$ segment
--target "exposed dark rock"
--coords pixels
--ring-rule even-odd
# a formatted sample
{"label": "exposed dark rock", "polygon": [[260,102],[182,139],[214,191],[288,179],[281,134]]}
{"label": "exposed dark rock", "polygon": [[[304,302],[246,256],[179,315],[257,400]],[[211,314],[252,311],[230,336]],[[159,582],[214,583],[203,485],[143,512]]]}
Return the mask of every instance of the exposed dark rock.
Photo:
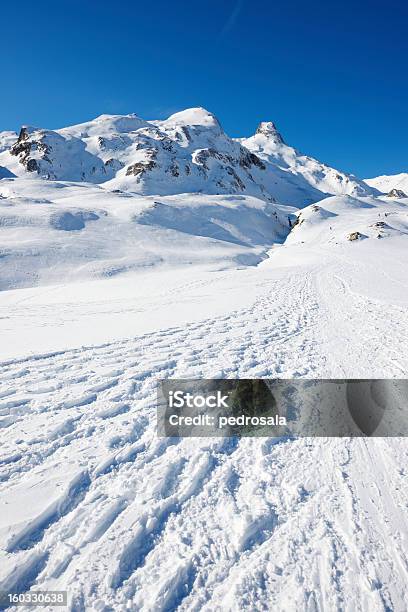
{"label": "exposed dark rock", "polygon": [[137,176],[141,177],[145,172],[151,170],[156,167],[155,160],[157,156],[158,150],[154,148],[145,148],[146,159],[142,161],[134,163],[127,168],[126,172],[126,176]]}
{"label": "exposed dark rock", "polygon": [[18,140],[17,142],[21,142],[28,139],[28,132],[27,127],[23,126],[22,126],[19,133]]}
{"label": "exposed dark rock", "polygon": [[351,232],[347,237],[348,240],[351,241],[359,240],[359,239],[363,238],[363,236],[360,232],[356,231],[357,232]]}
{"label": "exposed dark rock", "polygon": [[117,171],[124,167],[124,163],[119,160],[112,158],[111,158],[106,161],[105,162],[105,166],[111,168],[115,171]]}
{"label": "exposed dark rock", "polygon": [[235,171],[231,166],[227,166],[226,169],[227,173],[231,176],[232,176],[234,180],[235,186],[238,190],[244,191],[245,189],[245,185]]}
{"label": "exposed dark rock", "polygon": [[167,170],[172,176],[177,177],[180,175],[179,169],[177,163],[174,161],[168,168]]}
{"label": "exposed dark rock", "polygon": [[189,142],[191,142],[191,137],[187,127],[186,126],[182,126],[181,129],[188,141]]}
{"label": "exposed dark rock", "polygon": [[305,220],[301,218],[299,214],[296,219],[292,222],[292,229],[296,227],[296,226],[300,226],[304,221]]}
{"label": "exposed dark rock", "polygon": [[27,141],[26,143],[24,139],[20,140],[19,138],[15,144],[11,146],[10,150],[9,150],[11,155],[16,156],[27,157],[29,154],[31,150],[31,143]]}
{"label": "exposed dark rock", "polygon": [[162,146],[164,150],[171,153],[176,153],[173,143],[169,138],[164,136],[160,136],[157,140],[161,141]]}
{"label": "exposed dark rock", "polygon": [[408,197],[406,193],[402,190],[394,188],[392,189],[391,189],[387,195],[387,197],[396,198],[406,198]]}
{"label": "exposed dark rock", "polygon": [[243,149],[242,154],[239,160],[239,163],[243,168],[248,169],[254,165],[263,170],[267,169],[265,165],[258,156],[250,152]]}
{"label": "exposed dark rock", "polygon": [[38,172],[39,170],[37,161],[34,159],[28,159],[25,165],[28,172]]}
{"label": "exposed dark rock", "polygon": [[147,171],[153,169],[156,165],[154,161],[150,160],[151,161],[146,161],[138,162],[129,166],[128,167],[126,171],[126,176],[139,176],[143,174]]}
{"label": "exposed dark rock", "polygon": [[280,144],[284,144],[284,141],[281,135],[278,131],[276,125],[272,122],[261,122],[258,126],[257,131],[256,129],[256,134],[262,134],[269,137],[272,137],[274,141]]}
{"label": "exposed dark rock", "polygon": [[22,127],[17,141],[9,150],[11,155],[20,157],[19,158],[20,163],[24,165],[28,172],[35,172],[40,173],[39,160],[29,157],[32,152],[36,151],[40,154],[40,158],[46,162],[51,163],[49,156],[52,149],[50,145],[46,144],[41,140],[44,136],[44,132],[39,130],[37,139],[30,139],[27,128]]}

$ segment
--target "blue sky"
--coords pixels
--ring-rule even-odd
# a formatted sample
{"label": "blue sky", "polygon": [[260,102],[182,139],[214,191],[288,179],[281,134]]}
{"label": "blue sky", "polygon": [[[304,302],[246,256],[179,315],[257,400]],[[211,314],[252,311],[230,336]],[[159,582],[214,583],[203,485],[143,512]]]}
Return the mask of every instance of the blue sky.
{"label": "blue sky", "polygon": [[54,128],[84,121],[103,113],[121,114],[135,112],[145,118],[162,118],[185,107],[204,106],[217,115],[227,133],[233,136],[251,135],[260,120],[274,120],[287,142],[325,162],[363,177],[408,171],[408,135],[407,118],[408,86],[408,8],[406,2],[357,0],[338,2],[279,2],[258,0],[118,1],[71,0],[45,1],[2,2],[0,46],[2,69],[0,104],[0,130],[18,129],[22,123]]}

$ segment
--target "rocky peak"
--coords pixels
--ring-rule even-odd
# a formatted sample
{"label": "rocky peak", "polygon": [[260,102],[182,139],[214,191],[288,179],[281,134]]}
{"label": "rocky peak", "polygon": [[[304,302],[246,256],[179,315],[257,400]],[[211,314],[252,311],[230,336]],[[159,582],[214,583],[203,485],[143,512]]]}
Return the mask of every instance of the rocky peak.
{"label": "rocky peak", "polygon": [[387,197],[394,198],[404,198],[408,197],[406,193],[402,190],[401,189],[393,188],[387,193]]}
{"label": "rocky peak", "polygon": [[270,122],[260,122],[256,131],[256,134],[262,134],[270,138],[272,138],[278,143],[284,144],[284,141],[276,126],[273,122],[269,121]]}
{"label": "rocky peak", "polygon": [[36,132],[41,132],[41,130],[32,126],[24,125],[22,125],[18,137],[18,142],[22,142],[23,141],[28,140],[30,135]]}

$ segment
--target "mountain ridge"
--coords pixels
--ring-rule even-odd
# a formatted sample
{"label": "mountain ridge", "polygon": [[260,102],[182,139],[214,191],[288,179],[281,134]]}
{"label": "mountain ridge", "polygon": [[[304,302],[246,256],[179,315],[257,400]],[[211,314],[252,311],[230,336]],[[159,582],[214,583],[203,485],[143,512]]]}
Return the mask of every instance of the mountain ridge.
{"label": "mountain ridge", "polygon": [[369,186],[379,190],[382,193],[387,194],[393,191],[402,191],[405,198],[408,193],[408,173],[402,173],[391,175],[381,175],[377,177],[364,179],[364,180]]}
{"label": "mountain ridge", "polygon": [[54,130],[23,126],[18,136],[12,132],[0,132],[0,165],[6,173],[21,177],[37,175],[45,179],[97,183],[110,190],[118,189],[144,195],[169,195],[179,193],[244,194],[299,207],[306,206],[330,195],[378,195],[376,189],[353,176],[337,170],[299,152],[286,144],[273,121],[261,121],[253,137],[234,139],[227,135],[215,115],[201,107],[182,110],[163,120],[145,120],[135,114],[123,115],[101,115],[90,121]]}

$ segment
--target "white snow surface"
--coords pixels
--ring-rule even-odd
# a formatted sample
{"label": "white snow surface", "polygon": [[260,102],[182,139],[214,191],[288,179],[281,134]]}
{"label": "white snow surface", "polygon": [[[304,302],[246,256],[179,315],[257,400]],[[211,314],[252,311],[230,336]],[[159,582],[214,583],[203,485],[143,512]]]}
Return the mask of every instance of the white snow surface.
{"label": "white snow surface", "polygon": [[[226,137],[214,116],[202,109],[190,109],[159,122],[145,122],[136,116],[102,116],[93,121],[59,131],[27,130],[30,154],[49,175],[29,171],[5,148],[0,164],[17,176],[0,180],[0,360],[0,590],[68,590],[69,610],[167,610],[402,611],[408,608],[407,581],[408,551],[406,466],[408,445],[403,438],[350,438],[162,439],[156,435],[156,391],[158,378],[232,378],[406,378],[408,369],[408,199],[385,198],[353,178],[338,180],[325,165],[318,181],[315,162],[290,151],[271,122],[263,123],[249,145],[278,179],[280,199],[265,180],[242,190],[231,183],[218,191],[213,180],[225,181],[226,159],[199,179],[204,190],[177,191],[179,177],[157,176],[139,182],[119,169],[103,182],[104,155],[97,147],[101,136],[128,166],[141,137],[168,138],[190,164],[211,141],[236,162],[237,173],[248,171],[238,163],[250,150]],[[37,145],[51,144],[49,163]],[[94,172],[83,161],[93,155]],[[72,159],[64,150],[71,143]],[[86,170],[86,181],[77,175]]]}
{"label": "white snow surface", "polygon": [[381,192],[386,194],[390,192],[391,190],[396,189],[403,191],[408,196],[408,173],[400,173],[393,175],[384,175],[369,179],[365,179],[365,182],[370,186],[377,189]]}
{"label": "white snow surface", "polygon": [[148,269],[205,263],[220,268],[258,263],[267,257],[267,251],[274,244],[283,242],[289,230],[287,208],[255,197],[235,194],[218,196],[197,193],[165,196],[142,196],[125,192],[114,192],[92,184],[22,178],[17,180],[5,179],[0,182],[0,290],[58,283],[63,276],[67,282],[110,277]]}

